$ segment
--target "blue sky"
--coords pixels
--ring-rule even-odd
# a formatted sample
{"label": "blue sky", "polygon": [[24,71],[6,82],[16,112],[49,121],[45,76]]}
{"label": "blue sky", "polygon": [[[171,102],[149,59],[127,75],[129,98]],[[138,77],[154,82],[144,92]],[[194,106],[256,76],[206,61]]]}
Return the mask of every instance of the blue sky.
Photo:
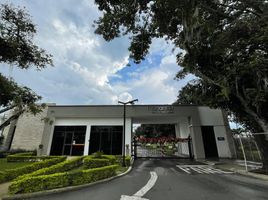
{"label": "blue sky", "polygon": [[53,55],[54,67],[48,67],[42,71],[37,71],[33,68],[29,70],[22,70],[5,64],[1,64],[0,72],[11,77],[20,84],[30,87],[37,93],[43,97],[43,102],[53,102],[59,104],[117,104],[118,99],[123,101],[135,98],[139,98],[139,104],[168,104],[175,101],[179,89],[187,83],[194,76],[189,76],[185,79],[181,81],[174,80],[176,73],[180,69],[176,62],[176,53],[179,49],[172,53],[173,46],[160,39],[154,40],[149,53],[145,61],[138,65],[132,63],[130,67],[127,66],[129,53],[128,50],[129,42],[128,37],[118,38],[111,42],[104,41],[101,36],[94,34],[93,21],[97,19],[101,14],[98,10],[93,0],[26,0],[13,0],[12,3],[26,8],[29,12],[34,22],[37,26],[38,33],[35,38],[35,43]]}

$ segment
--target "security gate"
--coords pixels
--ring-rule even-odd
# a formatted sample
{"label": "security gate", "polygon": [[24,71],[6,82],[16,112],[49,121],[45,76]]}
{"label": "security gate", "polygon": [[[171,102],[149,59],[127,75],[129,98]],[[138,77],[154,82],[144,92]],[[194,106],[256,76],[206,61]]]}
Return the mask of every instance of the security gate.
{"label": "security gate", "polygon": [[144,137],[134,137],[133,142],[132,155],[136,158],[188,158],[193,159],[194,157],[192,152],[193,152],[192,140],[190,136],[188,138],[184,138],[164,137],[146,138]]}

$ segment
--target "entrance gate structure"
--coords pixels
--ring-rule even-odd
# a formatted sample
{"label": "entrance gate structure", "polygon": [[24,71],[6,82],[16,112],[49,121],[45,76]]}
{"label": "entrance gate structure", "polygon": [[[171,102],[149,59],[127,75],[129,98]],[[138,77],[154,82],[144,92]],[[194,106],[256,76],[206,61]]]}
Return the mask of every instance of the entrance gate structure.
{"label": "entrance gate structure", "polygon": [[186,158],[192,159],[194,158],[193,151],[192,139],[190,136],[186,138],[163,137],[150,138],[140,137],[135,137],[134,136],[132,145],[133,147],[132,151],[132,155],[135,159],[138,158],[165,158],[188,159]]}
{"label": "entrance gate structure", "polygon": [[[128,156],[132,155],[136,157],[177,158],[193,158],[197,159],[212,158],[232,158],[234,154],[231,135],[229,132],[229,127],[228,120],[224,111],[203,106],[189,105],[127,105],[125,115],[123,106],[119,105],[51,105],[47,107],[46,118],[49,119],[49,124],[44,122],[42,131],[36,129],[30,130],[32,135],[36,135],[37,130],[42,139],[36,141],[37,149],[42,143],[42,149],[38,149],[40,155],[88,155],[96,151],[102,151],[107,154],[123,154]],[[164,138],[134,138],[133,124],[175,124],[175,133],[174,138],[170,137]],[[25,134],[24,124],[28,120],[24,119],[23,121],[17,124],[16,132],[12,146],[19,148],[22,142],[15,142]],[[84,127],[81,131],[79,127]],[[74,131],[69,129],[74,127]],[[14,133],[11,129],[10,134]]]}

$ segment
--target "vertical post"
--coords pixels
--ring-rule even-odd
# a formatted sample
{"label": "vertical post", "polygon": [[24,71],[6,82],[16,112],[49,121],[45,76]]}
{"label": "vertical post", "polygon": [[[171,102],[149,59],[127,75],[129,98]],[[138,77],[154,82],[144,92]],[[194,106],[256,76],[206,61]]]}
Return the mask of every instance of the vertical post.
{"label": "vertical post", "polygon": [[191,136],[188,136],[188,143],[189,157],[191,159],[193,159],[192,150],[191,140]]}
{"label": "vertical post", "polygon": [[135,136],[133,140],[134,152],[134,159],[138,158],[137,157],[137,143],[136,138]]}
{"label": "vertical post", "polygon": [[125,161],[125,129],[126,115],[126,104],[123,104],[124,109],[123,120],[123,159],[122,166],[125,167],[126,166]]}
{"label": "vertical post", "polygon": [[244,159],[246,172],[248,172],[247,162],[245,153],[243,143],[242,142],[241,137],[239,134],[239,139],[242,150],[243,155]]}

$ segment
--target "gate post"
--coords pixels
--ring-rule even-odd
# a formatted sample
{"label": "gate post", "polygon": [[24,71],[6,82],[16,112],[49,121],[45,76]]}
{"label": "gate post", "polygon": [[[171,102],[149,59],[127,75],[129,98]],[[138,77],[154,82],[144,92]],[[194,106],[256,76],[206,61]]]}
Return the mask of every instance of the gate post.
{"label": "gate post", "polygon": [[189,158],[191,159],[195,158],[193,157],[192,148],[192,139],[190,135],[188,137],[188,146],[189,154]]}
{"label": "gate post", "polygon": [[137,157],[137,148],[136,137],[134,137],[133,140],[133,154],[135,160]]}

